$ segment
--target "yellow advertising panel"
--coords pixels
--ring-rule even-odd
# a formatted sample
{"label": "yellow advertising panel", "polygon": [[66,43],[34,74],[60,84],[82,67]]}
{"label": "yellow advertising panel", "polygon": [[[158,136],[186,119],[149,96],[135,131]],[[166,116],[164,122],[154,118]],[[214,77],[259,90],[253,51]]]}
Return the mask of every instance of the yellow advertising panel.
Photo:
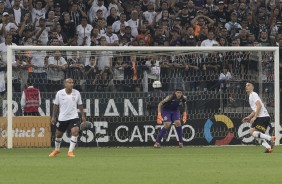
{"label": "yellow advertising panel", "polygon": [[[51,145],[51,136],[50,121],[50,117],[48,116],[19,116],[17,117],[13,117],[13,147],[50,147]],[[0,117],[0,147],[6,147],[7,141],[7,121],[6,117]]]}

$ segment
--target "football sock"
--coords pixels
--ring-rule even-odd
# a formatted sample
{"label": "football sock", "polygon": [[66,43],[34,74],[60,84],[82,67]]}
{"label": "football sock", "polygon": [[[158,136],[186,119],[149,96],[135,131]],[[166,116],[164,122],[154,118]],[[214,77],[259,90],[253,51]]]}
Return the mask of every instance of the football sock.
{"label": "football sock", "polygon": [[179,140],[179,143],[183,143],[182,132],[182,126],[178,126],[180,127],[176,127],[176,129],[178,136]]}
{"label": "football sock", "polygon": [[255,138],[256,141],[260,144],[262,144],[263,139],[259,138]]}
{"label": "football sock", "polygon": [[159,133],[157,137],[157,141],[156,142],[160,143],[161,141],[161,140],[166,133],[167,130],[163,127]]}
{"label": "football sock", "polygon": [[55,138],[55,150],[60,150],[60,146],[62,141],[62,138]]}
{"label": "football sock", "polygon": [[77,140],[78,136],[71,136],[70,144],[69,151],[69,152],[73,152],[74,149],[77,142]]}
{"label": "football sock", "polygon": [[267,141],[263,139],[262,141],[262,145],[267,149],[270,149],[271,147],[267,142]]}
{"label": "football sock", "polygon": [[258,138],[267,139],[265,140],[271,141],[271,136],[265,134],[258,131],[254,131],[252,135],[257,138]]}

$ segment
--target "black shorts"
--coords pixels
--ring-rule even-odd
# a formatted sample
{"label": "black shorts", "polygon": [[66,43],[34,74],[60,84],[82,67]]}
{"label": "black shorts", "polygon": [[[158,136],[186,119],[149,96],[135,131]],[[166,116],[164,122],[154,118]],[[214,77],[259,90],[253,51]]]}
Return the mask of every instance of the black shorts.
{"label": "black shorts", "polygon": [[79,123],[79,118],[74,118],[76,119],[73,119],[65,121],[58,121],[56,125],[57,130],[61,131],[59,132],[65,132],[69,127],[70,129],[74,127],[79,127],[80,121]]}
{"label": "black shorts", "polygon": [[259,131],[263,133],[265,133],[266,130],[270,123],[270,117],[257,117],[256,119],[251,126],[251,128],[254,128]]}

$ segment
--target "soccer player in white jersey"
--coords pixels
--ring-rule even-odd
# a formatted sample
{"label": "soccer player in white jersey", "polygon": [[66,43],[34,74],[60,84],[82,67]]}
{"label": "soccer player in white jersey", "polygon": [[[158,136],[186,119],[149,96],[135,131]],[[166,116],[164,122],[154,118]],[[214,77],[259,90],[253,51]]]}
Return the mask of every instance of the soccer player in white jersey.
{"label": "soccer player in white jersey", "polygon": [[[251,123],[250,134],[262,144],[266,149],[265,148],[265,153],[270,153],[273,151],[273,147],[275,142],[275,136],[271,136],[266,134],[265,133],[267,126],[269,126],[270,122],[270,117],[268,112],[260,98],[257,93],[253,91],[254,89],[254,84],[251,80],[246,83],[245,89],[249,97],[249,103],[252,110],[252,111],[247,117],[243,118],[243,122],[247,122]],[[269,145],[268,141],[272,143]]]}
{"label": "soccer player in white jersey", "polygon": [[51,121],[52,124],[55,125],[57,112],[59,108],[59,113],[58,122],[56,123],[55,146],[55,150],[48,156],[52,157],[60,153],[60,146],[64,132],[69,128],[71,128],[71,136],[69,150],[67,156],[72,157],[74,157],[73,151],[77,142],[77,140],[79,133],[79,117],[77,111],[77,107],[78,105],[82,118],[82,119],[83,124],[86,120],[85,115],[83,111],[83,106],[81,98],[80,92],[74,89],[73,88],[74,84],[73,79],[69,78],[64,81],[65,88],[57,92],[54,103],[52,116]]}

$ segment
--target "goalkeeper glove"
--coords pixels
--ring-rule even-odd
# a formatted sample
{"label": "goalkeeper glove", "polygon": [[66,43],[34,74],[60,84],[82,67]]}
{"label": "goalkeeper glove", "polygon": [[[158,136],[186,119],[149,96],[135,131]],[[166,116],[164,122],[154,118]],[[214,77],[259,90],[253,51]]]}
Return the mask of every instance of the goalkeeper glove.
{"label": "goalkeeper glove", "polygon": [[162,124],[162,118],[161,113],[158,113],[157,122],[158,124]]}
{"label": "goalkeeper glove", "polygon": [[183,119],[183,123],[186,123],[187,119],[187,113],[185,111],[183,114],[182,121]]}

